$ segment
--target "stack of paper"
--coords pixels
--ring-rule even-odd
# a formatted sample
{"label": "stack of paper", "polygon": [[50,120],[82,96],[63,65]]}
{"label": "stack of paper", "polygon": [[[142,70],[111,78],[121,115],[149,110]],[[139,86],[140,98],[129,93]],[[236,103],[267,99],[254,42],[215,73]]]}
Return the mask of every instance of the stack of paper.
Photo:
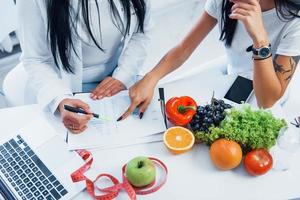
{"label": "stack of paper", "polygon": [[93,118],[88,125],[89,128],[81,134],[69,134],[68,142],[70,150],[80,149],[101,148],[107,148],[142,143],[158,141],[162,141],[162,135],[158,133],[164,132],[166,128],[164,123],[164,119],[162,114],[158,97],[155,97],[145,113],[142,119],[139,119],[138,114],[134,114],[122,121],[117,122],[117,120],[126,110],[130,104],[130,100],[128,95],[128,91],[124,91],[113,97],[95,101],[90,98],[88,94],[85,93],[76,95],[77,98],[89,104],[92,111],[100,115],[100,119]]}

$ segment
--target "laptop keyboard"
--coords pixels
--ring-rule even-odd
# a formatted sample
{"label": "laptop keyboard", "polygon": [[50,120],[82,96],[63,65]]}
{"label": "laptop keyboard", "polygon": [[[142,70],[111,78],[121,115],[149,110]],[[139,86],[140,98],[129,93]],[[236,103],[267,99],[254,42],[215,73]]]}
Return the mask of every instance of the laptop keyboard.
{"label": "laptop keyboard", "polygon": [[33,200],[35,199],[40,200],[44,199],[49,200],[57,200],[61,198],[68,193],[67,191],[40,159],[23,139],[19,134],[17,137],[10,140],[4,144],[0,146],[0,170],[7,179],[18,193],[21,198],[25,200]]}

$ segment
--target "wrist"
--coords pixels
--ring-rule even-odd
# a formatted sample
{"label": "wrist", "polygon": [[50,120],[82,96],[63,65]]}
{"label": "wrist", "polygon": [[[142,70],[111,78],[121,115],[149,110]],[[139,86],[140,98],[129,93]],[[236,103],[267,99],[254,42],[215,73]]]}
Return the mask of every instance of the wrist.
{"label": "wrist", "polygon": [[270,42],[267,36],[259,36],[261,37],[257,37],[253,39],[253,48],[259,48],[264,46],[268,46],[270,43]]}
{"label": "wrist", "polygon": [[149,84],[156,85],[160,79],[158,75],[153,71],[150,72],[145,75],[145,79],[146,79],[151,83]]}

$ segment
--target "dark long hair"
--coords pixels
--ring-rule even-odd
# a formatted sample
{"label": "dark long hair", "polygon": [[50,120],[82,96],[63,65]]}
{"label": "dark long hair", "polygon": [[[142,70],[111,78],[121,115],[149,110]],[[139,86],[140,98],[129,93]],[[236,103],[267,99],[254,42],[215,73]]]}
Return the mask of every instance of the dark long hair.
{"label": "dark long hair", "polygon": [[[79,18],[79,13],[82,13],[82,17],[87,31],[91,38],[93,42],[99,49],[99,50],[104,51],[100,44],[96,41],[95,37],[92,32],[90,25],[90,21],[89,16],[90,16],[89,5],[88,0],[79,0],[78,8],[82,11],[72,9],[74,6],[71,5],[70,0],[47,0],[47,37],[48,35],[51,51],[56,65],[59,69],[59,61],[61,62],[63,69],[69,73],[74,73],[74,69],[71,65],[69,59],[71,50],[75,51],[73,40],[74,35],[78,36],[76,25]],[[125,14],[125,20],[123,23],[120,17],[121,13],[118,13],[114,0],[107,0],[109,1],[111,13],[114,20],[113,20],[121,31],[124,36],[129,33],[130,28],[132,19],[131,13],[135,12],[138,22],[138,26],[136,31],[140,32],[144,32],[144,23],[146,12],[146,5],[144,0],[119,0],[121,4]],[[96,4],[99,18],[100,21],[100,16],[98,2],[97,0],[94,0]]]}
{"label": "dark long hair", "polygon": [[[225,41],[225,46],[230,47],[232,43],[237,25],[237,20],[233,19],[232,20],[229,16],[231,12],[231,9],[234,4],[228,0],[222,0],[222,7],[221,28],[221,32],[220,39],[221,41]],[[282,20],[286,20],[288,21],[293,19],[296,17],[300,17],[298,13],[299,13],[300,9],[300,4],[295,2],[293,2],[297,0],[275,0],[275,4],[278,17]]]}

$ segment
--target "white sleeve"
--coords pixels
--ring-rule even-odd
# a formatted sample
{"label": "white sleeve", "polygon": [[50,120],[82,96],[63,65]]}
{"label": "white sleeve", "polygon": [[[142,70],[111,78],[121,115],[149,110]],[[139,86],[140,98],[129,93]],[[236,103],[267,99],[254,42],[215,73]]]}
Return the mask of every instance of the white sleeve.
{"label": "white sleeve", "polygon": [[140,73],[148,52],[147,51],[150,42],[150,38],[149,34],[153,26],[151,16],[151,7],[150,0],[146,0],[146,11],[144,25],[144,33],[138,32],[135,31],[129,41],[119,59],[118,66],[113,73],[113,77],[117,79],[123,83],[126,87],[128,89],[137,81],[137,77]]}
{"label": "white sleeve", "polygon": [[32,85],[35,90],[36,101],[41,105],[43,109],[49,109],[53,112],[57,109],[49,105],[57,97],[65,95],[73,95],[67,84],[63,82],[59,76],[59,72],[54,64],[53,57],[50,50],[47,38],[47,22],[43,18],[42,12],[47,12],[41,8],[35,0],[30,0],[24,1],[17,1],[18,27],[19,33],[19,37],[22,50],[21,60],[28,75],[29,84]]}
{"label": "white sleeve", "polygon": [[277,49],[276,54],[280,55],[291,56],[299,56],[300,54],[300,20],[299,18],[295,18],[294,20],[290,22],[285,30],[285,32],[279,43],[279,45]]}
{"label": "white sleeve", "polygon": [[220,7],[222,2],[222,0],[207,0],[205,4],[205,10],[208,14],[216,19],[218,19],[218,17],[221,13]]}

